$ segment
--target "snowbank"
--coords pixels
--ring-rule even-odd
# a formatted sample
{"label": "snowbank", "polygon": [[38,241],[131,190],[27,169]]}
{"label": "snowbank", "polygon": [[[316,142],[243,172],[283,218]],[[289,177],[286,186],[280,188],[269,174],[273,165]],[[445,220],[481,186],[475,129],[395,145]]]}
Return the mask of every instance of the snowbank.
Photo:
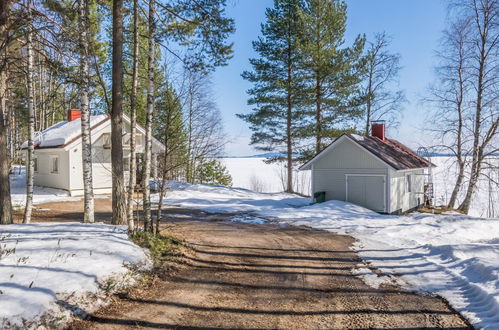
{"label": "snowbank", "polygon": [[[309,203],[309,199],[302,198],[292,194],[280,193],[257,193],[247,189],[222,186],[215,186],[195,184],[190,184],[179,182],[173,182],[169,184],[169,189],[164,203],[166,204],[195,209],[200,209],[209,212],[251,212],[277,208],[295,207],[307,205]],[[154,194],[152,198],[153,203],[158,201],[158,194]]]}
{"label": "snowbank", "polygon": [[[400,284],[411,290],[435,293],[447,299],[455,309],[459,311],[476,326],[491,329],[499,329],[499,219],[476,218],[457,214],[434,215],[430,214],[415,214],[407,216],[397,216],[381,215],[361,207],[340,201],[331,201],[295,209],[291,208],[260,211],[258,215],[294,225],[302,225],[351,235],[359,240],[355,247],[363,259],[371,263],[385,273],[397,275]],[[371,278],[366,278],[367,283],[373,282]],[[392,279],[386,276],[387,281]]]}
{"label": "snowbank", "polygon": [[[44,318],[46,322],[64,322],[70,315],[69,307],[76,305],[90,310],[101,302],[98,298],[102,290],[110,289],[115,285],[123,284],[130,280],[128,264],[139,264],[149,267],[149,260],[144,251],[128,240],[126,226],[113,226],[102,224],[60,223],[22,224],[0,226],[0,328],[13,326],[28,327]],[[82,301],[93,294],[97,295],[93,299]]]}

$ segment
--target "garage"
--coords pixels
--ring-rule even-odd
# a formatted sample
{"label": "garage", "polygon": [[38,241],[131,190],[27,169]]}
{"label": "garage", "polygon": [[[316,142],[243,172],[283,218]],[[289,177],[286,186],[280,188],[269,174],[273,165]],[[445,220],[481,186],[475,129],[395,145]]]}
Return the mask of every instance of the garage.
{"label": "garage", "polygon": [[359,205],[378,212],[386,212],[386,175],[352,174],[345,174],[346,190],[346,201]]}

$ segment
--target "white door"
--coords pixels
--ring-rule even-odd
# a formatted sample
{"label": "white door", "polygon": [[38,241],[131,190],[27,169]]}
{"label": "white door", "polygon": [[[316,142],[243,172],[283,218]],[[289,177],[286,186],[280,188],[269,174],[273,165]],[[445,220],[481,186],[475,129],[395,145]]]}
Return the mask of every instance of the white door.
{"label": "white door", "polygon": [[377,212],[386,212],[386,179],[384,175],[354,175],[346,174],[346,201],[362,206]]}

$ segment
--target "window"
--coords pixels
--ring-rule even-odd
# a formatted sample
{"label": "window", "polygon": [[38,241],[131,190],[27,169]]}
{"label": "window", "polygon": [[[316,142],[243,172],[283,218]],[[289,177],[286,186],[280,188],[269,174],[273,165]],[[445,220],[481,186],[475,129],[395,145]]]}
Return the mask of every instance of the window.
{"label": "window", "polygon": [[104,149],[110,149],[111,147],[111,137],[110,133],[106,133],[102,134],[102,144]]}
{"label": "window", "polygon": [[59,165],[59,158],[56,156],[52,156],[51,159],[51,173],[57,174],[58,173]]}
{"label": "window", "polygon": [[412,192],[412,188],[411,175],[406,175],[406,180],[407,192]]}
{"label": "window", "polygon": [[[131,135],[130,133],[126,133],[123,138],[123,146],[129,147],[131,143]],[[142,142],[141,135],[139,134],[134,135],[136,136],[135,140],[136,146],[141,146],[142,144]]]}
{"label": "window", "polygon": [[123,163],[124,171],[130,171],[130,158],[126,157],[125,159],[124,157]]}
{"label": "window", "polygon": [[34,168],[34,172],[38,172],[38,162],[36,157],[33,158]]}

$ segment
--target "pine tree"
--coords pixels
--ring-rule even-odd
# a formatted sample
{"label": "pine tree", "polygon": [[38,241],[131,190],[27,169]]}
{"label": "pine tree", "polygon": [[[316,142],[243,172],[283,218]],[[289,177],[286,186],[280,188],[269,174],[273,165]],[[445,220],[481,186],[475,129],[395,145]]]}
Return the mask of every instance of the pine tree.
{"label": "pine tree", "polygon": [[12,34],[11,27],[11,13],[12,3],[10,0],[0,1],[0,89],[0,182],[3,182],[0,186],[0,224],[8,224],[12,223],[12,209],[9,178],[10,168],[9,158],[7,152],[7,114],[6,103],[7,83],[8,53],[8,48],[12,41],[10,39]]}
{"label": "pine tree", "polygon": [[188,161],[187,146],[187,137],[184,126],[182,107],[179,97],[173,88],[165,81],[157,92],[159,96],[156,105],[156,114],[154,117],[154,135],[158,137],[162,137],[162,142],[165,148],[159,163],[159,176],[161,179],[159,185],[159,195],[158,206],[156,212],[156,232],[159,232],[159,222],[161,219],[161,213],[168,180],[174,180],[179,178],[178,172],[182,170]]}
{"label": "pine tree", "polygon": [[123,151],[123,142],[122,138],[123,134],[123,106],[122,108],[123,87],[123,0],[113,0],[112,31],[112,100],[111,123],[111,139],[112,189],[112,208],[113,210],[112,223],[118,225],[127,224],[126,198],[124,180]]}
{"label": "pine tree", "polygon": [[232,178],[230,174],[224,165],[220,163],[220,161],[216,159],[206,159],[202,158],[197,166],[197,174],[196,183],[213,185],[217,185],[232,186]]}
{"label": "pine tree", "polygon": [[298,64],[301,60],[301,53],[299,48],[300,36],[303,27],[298,13],[303,7],[303,2],[299,0],[275,0],[273,8],[266,9],[266,21],[261,28],[262,37],[253,43],[253,47],[260,57],[249,60],[254,70],[243,72],[242,77],[254,84],[248,92],[250,96],[248,103],[254,106],[252,113],[237,115],[250,124],[250,128],[253,132],[251,142],[259,149],[267,151],[273,151],[277,149],[285,155],[287,171],[287,192],[293,192],[293,155],[296,150],[305,114],[301,106],[304,86],[303,73]]}
{"label": "pine tree", "polygon": [[344,37],[346,30],[346,15],[347,7],[344,1],[335,0],[331,1],[323,0],[307,0],[306,5],[300,12],[300,19],[303,23],[303,32],[301,41],[299,45],[302,52],[302,60],[300,64],[307,78],[307,83],[305,103],[310,109],[309,113],[312,118],[304,134],[315,139],[314,153],[320,152],[326,144],[346,130],[352,130],[354,120],[362,114],[360,94],[360,85],[363,67],[362,56],[365,40],[364,36],[358,36],[351,47],[345,47]]}

